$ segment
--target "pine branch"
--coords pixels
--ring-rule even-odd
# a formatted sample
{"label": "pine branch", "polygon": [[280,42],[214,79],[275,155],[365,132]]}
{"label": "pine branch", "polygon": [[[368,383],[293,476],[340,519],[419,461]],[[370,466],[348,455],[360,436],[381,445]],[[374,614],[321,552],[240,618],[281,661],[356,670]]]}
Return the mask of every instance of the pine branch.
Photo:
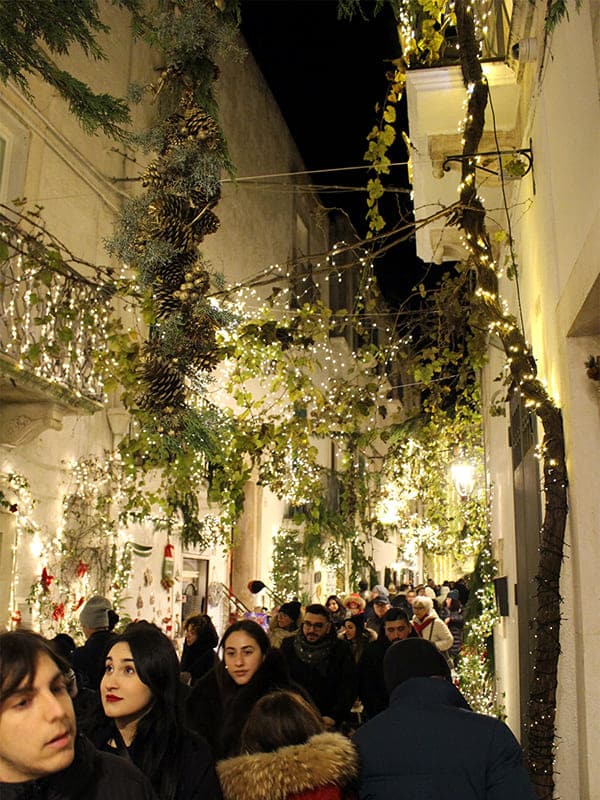
{"label": "pine branch", "polygon": [[[0,79],[5,83],[11,78],[29,99],[33,100],[29,82],[31,76],[38,76],[56,90],[69,106],[69,110],[76,116],[87,133],[96,133],[99,129],[112,138],[121,139],[126,135],[120,126],[130,122],[129,108],[125,100],[113,97],[106,93],[97,93],[72,74],[57,67],[51,56],[67,56],[73,46],[81,47],[85,55],[96,60],[104,60],[106,57],[96,38],[98,34],[106,33],[110,30],[100,17],[97,0],[79,0],[75,3],[71,0],[4,0],[0,6]],[[140,0],[116,0],[116,4],[138,14]]]}

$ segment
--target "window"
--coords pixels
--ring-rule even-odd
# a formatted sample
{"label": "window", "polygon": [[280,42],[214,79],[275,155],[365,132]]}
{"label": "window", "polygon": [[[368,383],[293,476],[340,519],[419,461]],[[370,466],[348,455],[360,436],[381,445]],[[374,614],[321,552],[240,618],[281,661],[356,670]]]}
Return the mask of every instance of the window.
{"label": "window", "polygon": [[0,202],[9,205],[16,199],[23,196],[24,191],[29,143],[29,131],[5,110],[1,108],[2,120],[0,124]]}

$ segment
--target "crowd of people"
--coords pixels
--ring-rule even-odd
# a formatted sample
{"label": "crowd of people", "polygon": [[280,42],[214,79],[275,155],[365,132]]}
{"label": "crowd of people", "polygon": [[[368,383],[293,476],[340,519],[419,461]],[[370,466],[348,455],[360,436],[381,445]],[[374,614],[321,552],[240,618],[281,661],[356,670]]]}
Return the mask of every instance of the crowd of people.
{"label": "crowd of people", "polygon": [[[132,622],[116,634],[118,618],[105,597],[91,597],[79,616],[87,641],[77,649],[65,634],[48,641],[37,633],[21,630],[0,634],[0,799],[5,800],[138,800],[377,800],[445,797],[450,789],[465,800],[534,800],[518,742],[503,721],[472,712],[453,681],[452,670],[460,655],[464,607],[469,593],[449,584],[442,586],[363,587],[346,597],[334,595],[303,608],[297,599],[282,604],[273,613],[267,630],[253,619],[235,620],[220,639],[209,616],[196,613],[184,621],[184,644],[180,659],[173,643],[157,626],[145,621]],[[432,733],[454,744],[431,757]]]}

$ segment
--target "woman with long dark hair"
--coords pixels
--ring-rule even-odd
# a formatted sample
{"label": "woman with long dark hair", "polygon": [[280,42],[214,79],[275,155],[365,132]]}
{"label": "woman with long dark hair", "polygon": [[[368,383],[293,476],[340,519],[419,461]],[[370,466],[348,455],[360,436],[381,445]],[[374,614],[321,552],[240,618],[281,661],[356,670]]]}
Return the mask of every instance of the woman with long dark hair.
{"label": "woman with long dark hair", "polygon": [[189,674],[192,686],[215,665],[216,659],[214,649],[218,643],[218,635],[210,617],[205,614],[196,613],[186,618],[183,625],[185,640],[181,660],[181,672]]}
{"label": "woman with long dark hair", "polygon": [[224,633],[219,648],[222,660],[193,687],[187,702],[186,713],[188,726],[204,737],[212,749],[215,758],[222,758],[239,753],[242,728],[255,703],[262,697],[273,690],[292,687],[285,662],[279,651],[270,646],[269,639],[262,627],[252,620],[245,619],[234,622]]}
{"label": "woman with long dark hair", "polygon": [[345,620],[344,625],[337,637],[349,641],[356,663],[359,662],[367,644],[377,639],[377,634],[369,628],[365,627],[365,621],[364,614],[357,614]]}
{"label": "woman with long dark hair", "polygon": [[331,621],[336,631],[338,633],[343,626],[345,620],[349,614],[347,610],[344,606],[341,599],[336,595],[330,595],[325,602],[325,606],[328,610],[330,615]]}
{"label": "woman with long dark hair", "polygon": [[225,800],[320,800],[349,800],[357,797],[358,757],[352,742],[340,733],[326,732],[321,717],[314,707],[298,694],[288,691],[278,691],[267,695],[257,702],[249,716],[242,733],[242,755],[218,763],[218,770]]}
{"label": "woman with long dark hair", "polygon": [[159,800],[217,800],[221,795],[212,757],[206,743],[184,727],[182,716],[181,689],[179,663],[172,643],[155,625],[145,622],[131,623],[111,646],[105,658],[105,671],[99,686],[104,716],[89,734],[99,749],[115,753],[131,760],[150,779]]}

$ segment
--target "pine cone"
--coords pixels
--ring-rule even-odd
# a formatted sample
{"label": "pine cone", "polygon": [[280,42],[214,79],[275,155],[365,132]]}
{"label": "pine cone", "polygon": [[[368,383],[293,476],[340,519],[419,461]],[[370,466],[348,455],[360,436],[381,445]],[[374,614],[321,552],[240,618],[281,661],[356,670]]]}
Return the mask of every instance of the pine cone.
{"label": "pine cone", "polygon": [[159,280],[163,287],[172,291],[178,289],[183,282],[186,274],[194,270],[194,266],[197,260],[197,255],[196,251],[192,249],[188,249],[179,252],[161,265],[158,271],[159,276]]}
{"label": "pine cone", "polygon": [[142,174],[141,179],[142,184],[145,188],[151,185],[158,186],[164,182],[164,171],[160,169],[160,161],[154,161],[147,167],[146,171]]}
{"label": "pine cone", "polygon": [[155,290],[154,297],[157,315],[159,319],[167,317],[175,313],[179,310],[181,302],[179,298],[174,295],[173,291],[170,291],[160,286]]}
{"label": "pine cone", "polygon": [[182,375],[173,364],[159,355],[149,354],[146,358],[141,371],[141,380],[147,389],[139,401],[140,407],[146,409],[173,407],[180,407],[184,404],[185,394]]}
{"label": "pine cone", "polygon": [[194,229],[195,235],[201,239],[208,235],[217,231],[220,224],[218,217],[213,212],[206,208],[197,219],[194,224]]}
{"label": "pine cone", "polygon": [[179,129],[179,133],[184,136],[198,139],[204,142],[209,149],[214,149],[219,144],[220,132],[218,125],[212,117],[202,109],[195,107],[186,112],[183,122]]}
{"label": "pine cone", "polygon": [[212,208],[217,205],[221,197],[221,189],[218,184],[210,193],[208,189],[197,189],[190,194],[190,202],[192,206],[198,209],[208,208]]}

